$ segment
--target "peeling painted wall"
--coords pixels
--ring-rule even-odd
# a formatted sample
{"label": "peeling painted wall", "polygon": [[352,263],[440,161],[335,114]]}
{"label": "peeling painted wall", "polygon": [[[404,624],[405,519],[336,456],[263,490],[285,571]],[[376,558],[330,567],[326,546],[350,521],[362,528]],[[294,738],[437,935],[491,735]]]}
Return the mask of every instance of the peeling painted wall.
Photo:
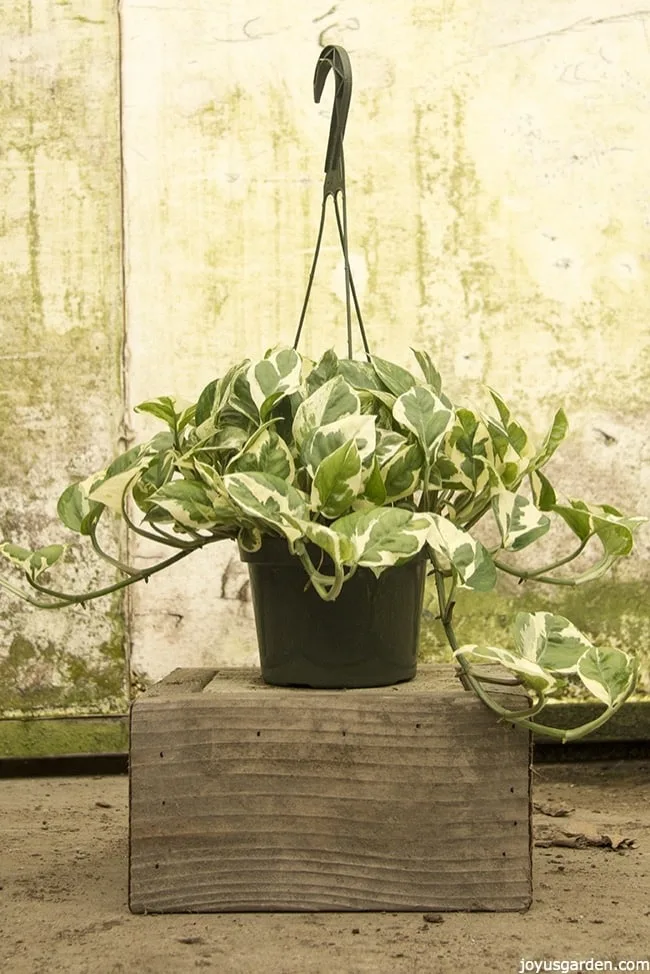
{"label": "peeling painted wall", "polygon": [[[521,417],[541,434],[556,405],[566,403],[573,433],[553,471],[566,492],[648,515],[650,359],[646,313],[650,296],[650,180],[646,146],[650,83],[650,14],[629,0],[480,0],[302,2],[290,0],[156,0],[121,0],[127,397],[130,405],[165,392],[192,398],[233,360],[292,339],[299,314],[318,222],[331,93],[314,106],[310,84],[320,44],[343,43],[352,57],[354,88],[346,141],[352,262],[373,349],[406,363],[410,343],[431,349],[451,393],[485,402],[485,383],[519,404]],[[27,0],[12,0],[0,23],[12,44],[18,37],[27,55],[2,55],[3,111],[20,132],[21,150],[4,147],[0,171],[8,202],[0,242],[0,272],[8,294],[4,351],[13,355],[2,383],[3,422],[20,425],[1,476],[5,531],[34,542],[51,537],[52,500],[67,480],[103,463],[118,441],[120,410],[119,156],[116,10],[108,0],[38,3],[39,22],[27,25]],[[255,661],[256,643],[245,573],[230,545],[208,549],[133,592],[129,636],[137,679],[158,678],[174,666]],[[643,594],[650,571],[650,532],[645,531],[636,558],[584,597],[595,613],[581,622],[594,636],[620,643],[648,644],[650,617]],[[330,223],[305,330],[304,351],[316,355],[330,344],[345,349],[341,259]],[[16,632],[38,645],[39,661],[49,643],[97,664],[100,637],[86,618],[53,623],[2,602],[7,647]],[[512,594],[507,586],[465,624],[501,631]],[[65,110],[45,111],[50,76],[67,80]],[[98,628],[117,625],[112,608],[98,607],[88,616]],[[72,407],[61,416],[61,377],[72,372]],[[125,438],[141,437],[148,419],[130,414]],[[157,556],[155,549],[137,544],[129,554],[137,564]],[[438,650],[434,626],[425,631],[424,647]],[[89,414],[99,423],[92,438],[81,427]],[[554,603],[575,616],[575,595]],[[36,469],[26,494],[24,476]]]}
{"label": "peeling painted wall", "polygon": [[[56,499],[67,484],[100,467],[117,447],[123,410],[121,355],[123,336],[119,111],[119,33],[113,0],[66,0],[59,2],[8,0],[0,10],[0,423],[3,456],[0,465],[0,536],[31,547],[70,538],[56,522]],[[6,714],[124,711],[128,693],[123,605],[117,597],[81,610],[41,613],[1,595],[0,600],[0,711]],[[62,577],[62,585],[81,590],[107,577],[71,550]]]}

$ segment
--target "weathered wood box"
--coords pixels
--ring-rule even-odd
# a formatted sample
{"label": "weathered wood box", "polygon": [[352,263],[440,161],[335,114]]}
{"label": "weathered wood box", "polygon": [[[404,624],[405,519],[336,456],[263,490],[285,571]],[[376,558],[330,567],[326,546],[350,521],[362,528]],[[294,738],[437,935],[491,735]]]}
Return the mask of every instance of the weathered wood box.
{"label": "weathered wood box", "polygon": [[268,687],[254,671],[179,669],[132,704],[131,723],[130,808],[130,907],[133,912],[424,910],[523,910],[531,903],[530,742],[524,731],[499,723],[455,678],[452,666],[423,666],[414,682],[380,689],[324,691]]}

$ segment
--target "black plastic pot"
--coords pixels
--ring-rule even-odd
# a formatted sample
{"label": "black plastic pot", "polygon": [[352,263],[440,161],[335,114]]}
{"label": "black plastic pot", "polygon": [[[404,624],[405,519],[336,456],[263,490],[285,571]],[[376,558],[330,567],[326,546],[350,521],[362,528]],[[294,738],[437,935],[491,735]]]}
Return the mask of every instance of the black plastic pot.
{"label": "black plastic pot", "polygon": [[418,643],[426,573],[426,560],[420,556],[405,565],[386,569],[378,579],[369,569],[360,568],[344,586],[338,598],[331,602],[324,602],[308,582],[308,577],[298,558],[290,554],[286,542],[279,538],[266,537],[259,552],[240,551],[241,559],[248,564],[260,655],[262,677],[266,683],[283,686],[305,686],[317,688],[351,688],[382,686],[413,679],[416,672]]}

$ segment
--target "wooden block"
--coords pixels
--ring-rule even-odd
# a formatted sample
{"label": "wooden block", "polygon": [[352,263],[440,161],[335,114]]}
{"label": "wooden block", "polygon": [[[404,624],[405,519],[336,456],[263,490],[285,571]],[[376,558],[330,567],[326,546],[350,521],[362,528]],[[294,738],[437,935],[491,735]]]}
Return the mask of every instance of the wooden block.
{"label": "wooden block", "polygon": [[[501,724],[458,681],[451,666],[422,665],[415,681],[390,688],[326,691],[268,687],[253,670],[180,670],[133,703],[131,718],[130,807],[130,907],[133,912],[491,910],[523,910],[531,903],[530,744],[527,734],[509,724]],[[509,690],[503,701],[521,710],[523,699]]]}

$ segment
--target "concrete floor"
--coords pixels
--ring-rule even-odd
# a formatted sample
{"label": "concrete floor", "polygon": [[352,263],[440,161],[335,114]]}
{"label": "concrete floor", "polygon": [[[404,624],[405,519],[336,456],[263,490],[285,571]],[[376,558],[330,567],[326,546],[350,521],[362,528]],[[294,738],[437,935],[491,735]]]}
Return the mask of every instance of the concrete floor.
{"label": "concrete floor", "polygon": [[648,961],[650,971],[650,765],[643,762],[542,766],[535,770],[535,802],[549,801],[576,808],[573,817],[589,821],[598,831],[623,835],[635,841],[634,849],[536,847],[534,853],[535,903],[526,914],[443,914],[427,920],[420,914],[284,914],[132,916],[127,909],[127,781],[124,777],[13,779],[0,782],[0,971],[4,974],[178,974],[204,969],[223,974],[442,974],[470,971],[514,974],[523,970],[522,961],[576,960]]}

